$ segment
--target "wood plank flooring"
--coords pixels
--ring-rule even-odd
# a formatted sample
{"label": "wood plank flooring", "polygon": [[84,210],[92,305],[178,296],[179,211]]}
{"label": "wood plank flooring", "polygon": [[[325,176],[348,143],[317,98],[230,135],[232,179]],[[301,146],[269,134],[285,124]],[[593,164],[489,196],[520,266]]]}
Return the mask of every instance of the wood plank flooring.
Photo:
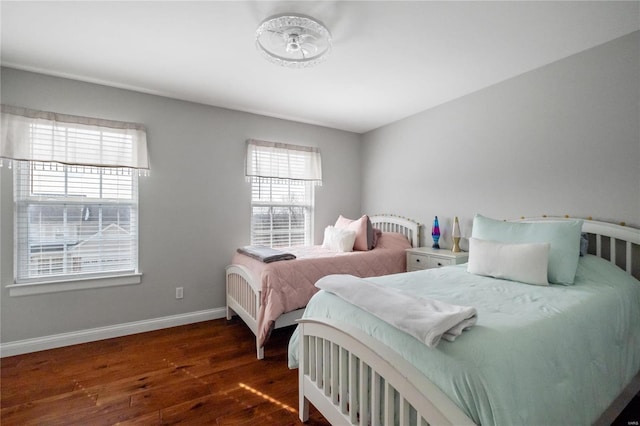
{"label": "wood plank flooring", "polygon": [[[287,369],[287,344],[294,327],[275,330],[267,345],[264,360],[258,361],[255,356],[255,338],[239,319],[228,321],[221,319],[146,333],[0,359],[1,370],[0,425],[167,425],[171,424],[220,425],[300,425],[297,413],[298,395],[297,370]],[[327,421],[312,407],[309,425],[329,425]]]}
{"label": "wood plank flooring", "polygon": [[[265,350],[265,359],[259,362],[255,357],[254,336],[238,318],[228,322],[223,319],[0,359],[0,422],[1,426],[24,425],[162,425],[179,424],[202,425],[300,425],[297,415],[297,370],[287,369],[287,344],[294,327],[275,330]],[[639,425],[640,394],[615,421],[614,426]],[[311,405],[311,418],[307,424],[313,426],[330,424]]]}

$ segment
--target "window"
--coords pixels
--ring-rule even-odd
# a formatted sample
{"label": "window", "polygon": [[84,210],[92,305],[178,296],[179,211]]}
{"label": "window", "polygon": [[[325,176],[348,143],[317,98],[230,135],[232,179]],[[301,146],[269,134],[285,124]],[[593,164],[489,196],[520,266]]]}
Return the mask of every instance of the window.
{"label": "window", "polygon": [[321,184],[321,163],[320,154],[317,148],[254,140],[249,140],[247,146],[246,175],[251,183],[251,244],[278,247],[313,244],[313,232],[314,186]]}
{"label": "window", "polygon": [[84,166],[73,166],[50,162],[24,162],[16,163],[14,175],[16,274],[16,283],[85,276],[92,276],[117,273],[133,273],[137,271],[138,213],[137,172],[127,168],[107,168]]}
{"label": "window", "polygon": [[280,247],[312,244],[311,234],[313,211],[313,187],[309,182],[289,179],[267,178],[254,178],[251,182],[252,187],[251,196],[251,245],[264,245],[274,247]]}
{"label": "window", "polygon": [[[146,131],[142,125],[38,111],[2,105],[2,142],[0,146],[0,166],[5,159],[14,167],[14,266],[15,284],[9,286],[11,295],[18,295],[139,282],[139,278],[129,279],[122,277],[138,275],[138,176],[148,170]],[[76,285],[78,281],[103,280],[96,284]],[[49,291],[42,283],[51,284]]]}

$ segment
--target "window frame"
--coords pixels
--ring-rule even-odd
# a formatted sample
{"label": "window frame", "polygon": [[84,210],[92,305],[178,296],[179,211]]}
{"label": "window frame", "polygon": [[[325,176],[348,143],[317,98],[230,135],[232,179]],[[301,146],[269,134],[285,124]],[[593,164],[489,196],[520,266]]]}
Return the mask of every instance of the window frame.
{"label": "window frame", "polygon": [[[314,240],[315,191],[313,187],[322,185],[322,168],[320,151],[317,147],[294,145],[286,143],[267,141],[255,139],[248,139],[246,144],[245,171],[245,176],[251,184],[250,197],[250,241],[253,246],[258,242],[254,237],[254,230],[257,222],[254,210],[259,204],[268,207],[269,223],[269,247],[285,247],[281,244],[274,244],[273,232],[274,228],[273,215],[273,208],[289,207],[289,224],[293,215],[290,209],[294,207],[301,207],[308,213],[304,215],[304,243],[296,243],[296,245],[312,245]],[[262,199],[254,200],[254,183],[266,178],[269,183],[269,197],[266,201]],[[304,203],[293,203],[291,187],[291,182],[305,185],[305,198]],[[282,180],[288,182],[288,190],[280,192],[281,201],[274,200],[272,182]],[[290,228],[288,234],[289,245],[292,241]]]}
{"label": "window frame", "polygon": [[[139,247],[140,242],[138,176],[138,171],[132,168],[128,171],[132,180],[132,190],[131,199],[88,198],[68,195],[66,188],[64,196],[36,195],[32,193],[33,176],[32,165],[37,162],[27,161],[15,161],[13,177],[13,198],[14,204],[12,221],[14,238],[13,243],[13,284],[7,285],[10,296],[19,296],[85,289],[137,284],[141,282]],[[20,266],[21,256],[30,256],[29,251],[28,232],[23,237],[23,241],[19,241],[19,222],[22,215],[27,215],[28,206],[33,205],[48,205],[78,206],[98,206],[99,210],[105,207],[119,205],[129,209],[129,221],[135,228],[135,237],[132,242],[132,250],[134,267],[111,271],[77,273],[67,271],[65,275],[55,275],[25,278],[19,276],[18,270]],[[66,181],[73,166],[62,165]],[[94,166],[97,174],[104,175],[106,167]],[[19,188],[19,184],[26,189],[27,194]],[[99,183],[102,191],[102,175]],[[27,216],[21,220],[29,220]],[[20,213],[20,208],[25,213]]]}
{"label": "window frame", "polygon": [[[313,245],[314,241],[313,229],[313,225],[315,202],[315,186],[312,182],[293,179],[264,177],[254,177],[251,179],[250,226],[250,241],[251,245],[266,245],[274,248],[306,245],[304,246]],[[254,237],[256,233],[254,207],[269,208],[270,214],[273,208],[287,209],[296,208],[302,208],[304,215],[304,242],[300,243],[292,243],[292,232],[296,231],[289,226],[288,232],[278,232],[277,228],[274,229],[274,224],[271,220],[270,228],[264,233],[268,235],[269,240],[269,244],[265,244],[264,239],[258,239]],[[293,182],[304,185],[305,196],[303,202],[292,202],[273,200],[273,184],[279,182],[287,182],[288,194],[292,193],[290,189]],[[268,182],[268,190],[271,195],[269,200],[256,200],[254,197],[254,185],[260,185]],[[288,237],[288,244],[274,244],[274,238],[279,235]]]}

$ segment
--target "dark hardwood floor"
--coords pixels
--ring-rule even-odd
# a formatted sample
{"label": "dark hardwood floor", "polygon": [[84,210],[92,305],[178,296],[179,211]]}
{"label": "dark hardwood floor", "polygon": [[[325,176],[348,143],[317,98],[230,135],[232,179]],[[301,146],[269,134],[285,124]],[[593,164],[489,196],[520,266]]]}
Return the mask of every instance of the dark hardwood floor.
{"label": "dark hardwood floor", "polygon": [[[287,344],[293,327],[275,330],[265,350],[265,359],[259,362],[255,357],[254,337],[242,321],[221,319],[207,322],[0,359],[1,372],[0,422],[1,426],[18,425],[165,425],[172,424],[213,425],[300,425],[297,415],[297,370],[287,369]],[[616,426],[638,425],[639,395],[615,422]],[[328,425],[327,421],[312,407],[308,426]]]}
{"label": "dark hardwood floor", "polygon": [[[293,327],[275,330],[265,350],[265,359],[259,362],[255,356],[255,338],[238,318],[228,322],[222,319],[184,326],[0,359],[1,375],[0,422],[1,426],[18,425],[95,425],[128,424],[153,425],[157,424],[270,425],[300,425],[297,415],[297,370],[287,369],[287,344]],[[329,425],[326,420],[312,407],[309,425]]]}

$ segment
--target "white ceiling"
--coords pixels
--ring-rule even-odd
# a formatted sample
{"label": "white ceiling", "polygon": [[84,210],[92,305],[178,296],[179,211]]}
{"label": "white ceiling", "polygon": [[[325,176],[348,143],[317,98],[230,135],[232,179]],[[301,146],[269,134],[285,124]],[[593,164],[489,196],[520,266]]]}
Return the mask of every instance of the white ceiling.
{"label": "white ceiling", "polygon": [[[50,74],[233,109],[363,133],[640,29],[640,1],[498,2],[298,1],[292,2],[250,1],[62,2],[19,2],[1,1],[1,61],[4,66]],[[257,52],[254,44],[255,30],[265,17],[284,12],[304,13],[324,22],[333,34],[333,50],[325,62],[311,69],[285,69],[268,62]]]}

